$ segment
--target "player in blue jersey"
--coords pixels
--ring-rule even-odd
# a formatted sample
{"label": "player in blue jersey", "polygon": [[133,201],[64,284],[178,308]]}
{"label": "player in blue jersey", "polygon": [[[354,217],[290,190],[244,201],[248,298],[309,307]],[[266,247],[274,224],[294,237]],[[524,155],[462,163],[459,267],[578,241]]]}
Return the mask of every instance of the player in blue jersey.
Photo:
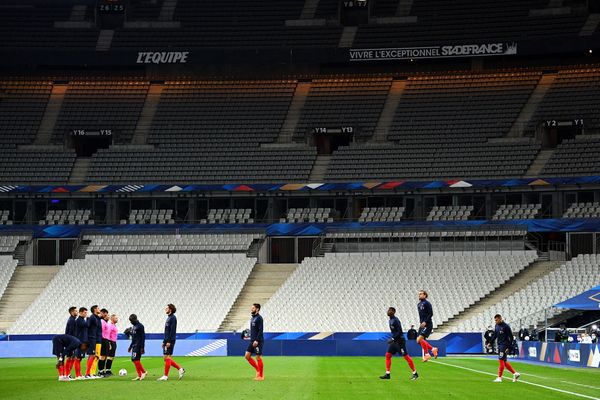
{"label": "player in blue jersey", "polygon": [[513,346],[514,337],[510,326],[504,322],[502,316],[499,314],[495,314],[494,319],[496,324],[494,337],[497,342],[499,363],[498,376],[493,382],[502,382],[502,376],[505,368],[509,370],[513,375],[513,382],[515,382],[519,379],[520,375],[519,373],[515,371],[511,364],[507,360],[507,352],[510,352]]}
{"label": "player in blue jersey", "polygon": [[183,368],[177,363],[172,358],[173,353],[176,341],[177,321],[177,317],[175,316],[176,306],[170,303],[166,306],[165,311],[167,318],[165,324],[164,337],[162,345],[163,353],[163,358],[165,362],[164,369],[164,375],[157,380],[164,381],[168,380],[169,371],[171,366],[177,369],[179,374],[179,379],[182,379],[185,373],[185,369]]}
{"label": "player in blue jersey", "polygon": [[[247,348],[245,355],[245,358],[256,371],[256,375],[255,380],[260,381],[264,380],[264,367],[262,358],[264,341],[263,322],[263,317],[259,314],[261,307],[259,303],[254,303],[251,308],[251,313],[252,317],[250,325],[250,343]],[[251,357],[254,353],[256,356],[256,361]]]}
{"label": "player in blue jersey", "polygon": [[412,359],[408,353],[406,348],[406,344],[400,320],[395,316],[396,310],[394,307],[389,307],[387,314],[389,318],[389,325],[392,336],[388,341],[389,346],[385,356],[386,356],[386,372],[380,379],[391,379],[391,367],[393,354],[398,354],[404,357],[412,371],[412,376],[411,380],[416,380],[419,376],[417,372]]}
{"label": "player in blue jersey", "polygon": [[423,348],[423,362],[427,362],[431,357],[430,350],[435,359],[438,355],[438,349],[430,345],[426,340],[432,332],[433,326],[432,318],[433,316],[432,304],[428,301],[428,294],[425,290],[421,290],[419,293],[418,314],[419,312],[420,323],[418,332],[417,343]]}

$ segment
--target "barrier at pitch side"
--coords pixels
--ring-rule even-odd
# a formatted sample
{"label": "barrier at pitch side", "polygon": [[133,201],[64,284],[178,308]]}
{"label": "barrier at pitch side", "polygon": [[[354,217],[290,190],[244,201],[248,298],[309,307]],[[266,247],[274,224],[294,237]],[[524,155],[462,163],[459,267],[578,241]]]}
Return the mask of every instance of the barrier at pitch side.
{"label": "barrier at pitch side", "polygon": [[[384,354],[387,348],[387,342],[379,340],[360,340],[343,339],[339,340],[266,340],[264,347],[266,356],[380,356]],[[179,356],[243,356],[250,342],[242,339],[215,339],[211,340],[177,340],[174,355]],[[0,358],[19,358],[52,357],[52,345],[51,340],[46,339],[42,340],[32,340],[0,341]],[[145,356],[162,356],[161,340],[146,340]],[[127,340],[118,340],[117,345],[117,357],[129,357],[127,349],[131,341]],[[413,341],[406,344],[410,355],[418,358],[422,355],[420,346]],[[446,356],[446,346],[444,341],[430,341],[432,345],[438,347],[440,356]]]}
{"label": "barrier at pitch side", "polygon": [[[384,355],[388,346],[387,341],[374,340],[332,339],[334,340],[266,340],[264,346],[264,356],[380,356]],[[231,339],[227,341],[227,351],[228,355],[243,355],[249,345],[249,341],[238,339]],[[407,341],[407,349],[410,355],[414,357],[422,357],[422,348],[414,341]],[[428,342],[433,346],[438,347],[439,351],[439,356],[446,356],[446,345],[445,341],[432,340]]]}
{"label": "barrier at pitch side", "polygon": [[543,342],[533,342],[526,341],[518,343],[519,352],[518,359],[541,362],[544,363],[566,365],[575,367],[600,368],[600,344],[562,343],[551,342],[547,343]]}
{"label": "barrier at pitch side", "polygon": [[[14,358],[53,357],[52,352],[52,344],[51,340],[46,339],[44,340],[29,340],[7,341],[0,341],[0,358]],[[179,356],[227,356],[227,340],[221,339],[215,340],[181,340],[176,342],[174,355]],[[162,356],[162,340],[146,340],[145,356]],[[127,350],[131,342],[128,340],[117,340],[117,357],[129,357],[130,355]]]}

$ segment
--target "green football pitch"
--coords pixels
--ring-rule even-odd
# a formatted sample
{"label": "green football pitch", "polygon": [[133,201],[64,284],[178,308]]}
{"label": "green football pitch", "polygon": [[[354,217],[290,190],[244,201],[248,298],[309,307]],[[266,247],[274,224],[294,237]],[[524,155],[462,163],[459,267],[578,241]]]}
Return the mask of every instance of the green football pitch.
{"label": "green football pitch", "polygon": [[125,377],[115,376],[111,378],[88,381],[58,382],[53,359],[0,359],[0,398],[5,399],[126,399],[188,399],[192,398],[215,399],[419,399],[574,399],[579,398],[600,399],[600,370],[590,369],[559,368],[511,362],[522,375],[520,382],[512,383],[511,374],[507,372],[503,383],[493,383],[498,363],[495,359],[446,357],[424,364],[415,359],[420,376],[417,381],[410,381],[410,372],[403,358],[394,358],[391,380],[381,380],[377,377],[384,372],[384,357],[265,357],[265,381],[259,382],[253,381],[254,371],[242,357],[177,357],[176,359],[187,371],[185,378],[178,382],[176,371],[171,370],[171,380],[162,383],[155,380],[162,375],[162,358],[143,358],[143,363],[149,374],[145,381],[131,382],[134,367],[127,358],[116,359],[113,365],[113,373],[124,367],[130,373]]}

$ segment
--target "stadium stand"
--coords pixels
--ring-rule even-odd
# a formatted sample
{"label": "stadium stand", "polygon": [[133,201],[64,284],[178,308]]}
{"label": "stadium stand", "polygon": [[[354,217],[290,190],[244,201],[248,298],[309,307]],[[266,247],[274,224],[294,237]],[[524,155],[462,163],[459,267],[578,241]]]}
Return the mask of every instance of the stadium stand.
{"label": "stadium stand", "polygon": [[400,141],[405,144],[420,143],[426,144],[438,141],[444,143],[467,138],[481,142],[488,138],[501,137],[508,132],[541,77],[541,73],[535,72],[450,74],[444,75],[414,76],[408,78],[407,85],[402,94],[388,138],[393,141]]}
{"label": "stadium stand", "polygon": [[207,219],[201,219],[200,223],[205,224],[218,224],[225,223],[229,224],[236,223],[253,223],[254,219],[250,218],[252,210],[250,209],[210,209],[208,213]]}
{"label": "stadium stand", "polygon": [[374,231],[363,230],[359,231],[337,231],[331,230],[326,233],[324,243],[320,246],[326,252],[350,253],[355,252],[363,253],[380,252],[410,252],[414,253],[484,251],[520,251],[525,247],[524,238],[528,231],[515,227],[505,226],[507,227],[492,227],[481,229],[474,229],[470,228],[464,229],[456,228],[451,230],[428,227],[421,229],[384,230]]}
{"label": "stadium stand", "polygon": [[373,77],[369,78],[349,78],[313,79],[295,134],[296,139],[302,140],[315,128],[329,128],[352,127],[356,133],[363,137],[368,137],[372,135],[385,102],[392,81],[390,77]]}
{"label": "stadium stand", "polygon": [[[75,49],[94,49],[97,41],[99,30],[90,24],[87,28],[55,28],[55,22],[69,20],[71,9],[70,5],[51,2],[44,4],[22,4],[15,0],[12,4],[0,3],[0,47],[13,49],[32,48],[48,49],[52,48]],[[91,15],[88,12],[88,20]]]}
{"label": "stadium stand", "polygon": [[334,213],[331,208],[290,208],[287,213],[286,218],[282,218],[280,222],[292,222],[290,223],[299,222],[333,222],[333,217]]}
{"label": "stadium stand", "polygon": [[46,147],[41,146],[35,149],[12,150],[8,149],[0,149],[0,182],[4,183],[21,184],[64,184],[68,181],[76,156],[73,150],[55,147],[54,146]]}
{"label": "stadium stand", "polygon": [[133,79],[128,81],[99,79],[86,81],[73,81],[69,83],[63,102],[61,111],[56,122],[52,140],[56,143],[64,143],[66,135],[70,134],[73,130],[110,130],[116,143],[129,143],[135,130],[136,125],[141,113],[149,86],[148,82]]}
{"label": "stadium stand", "polygon": [[390,222],[403,220],[402,219],[405,209],[404,207],[365,207],[362,212],[359,218],[359,222]]}
{"label": "stadium stand", "polygon": [[[323,258],[306,258],[263,308],[263,316],[269,323],[269,329],[278,332],[309,331],[321,332],[326,331],[334,332],[385,331],[386,323],[385,312],[390,305],[396,306],[397,315],[404,324],[416,323],[418,317],[416,312],[417,292],[425,286],[434,305],[434,326],[455,315],[501,285],[536,259],[536,252],[519,252],[447,254],[443,253],[422,254],[394,253],[349,254],[345,253],[327,254]],[[443,280],[435,278],[441,270],[445,271]],[[398,282],[402,282],[403,290],[398,291]],[[297,318],[288,318],[293,314]]]}
{"label": "stadium stand", "polygon": [[41,225],[70,224],[83,225],[89,224],[90,225],[94,224],[94,220],[91,216],[91,210],[79,209],[81,210],[52,210],[48,211],[45,219],[39,221],[40,226]]}
{"label": "stadium stand", "polygon": [[[18,263],[18,261],[11,256],[4,255],[0,255],[0,297],[1,299],[13,275]],[[0,237],[0,252],[4,252],[4,242],[2,241],[5,237]]]}
{"label": "stadium stand", "polygon": [[[162,332],[164,328],[164,313],[160,311],[169,303],[177,304],[179,319],[178,332],[216,331],[236,299],[256,261],[241,254],[125,254],[121,255],[113,254],[88,255],[85,260],[69,260],[61,269],[37,299],[30,305],[8,331],[13,334],[24,333],[55,333],[64,331],[64,321],[60,318],[40,318],[40,315],[62,315],[67,308],[73,304],[89,306],[97,303],[124,318],[132,313],[136,313],[145,326],[146,332]],[[82,270],[91,282],[103,281],[107,276],[111,276],[111,284],[103,286],[102,294],[90,290],[84,285],[72,285],[81,279]]]}
{"label": "stadium stand", "polygon": [[175,181],[209,183],[240,182],[286,182],[307,181],[316,156],[316,149],[307,146],[293,145],[281,148],[265,148],[260,145],[272,143],[276,140],[287,113],[293,95],[296,81],[179,81],[167,82],[161,97],[148,140],[155,148],[144,146],[116,146],[98,151],[92,159],[87,179],[91,182],[135,182],[171,183]]}
{"label": "stadium stand", "polygon": [[541,210],[542,206],[541,204],[508,204],[506,205],[500,205],[492,217],[493,220],[503,220],[526,219],[535,219]]}
{"label": "stadium stand", "polygon": [[145,210],[131,210],[130,214],[127,220],[120,220],[121,224],[171,224],[175,223],[173,216],[173,210],[167,209],[147,209]]}
{"label": "stadium stand", "polygon": [[14,223],[13,222],[10,218],[10,210],[0,210],[0,225],[11,225]]}
{"label": "stadium stand", "polygon": [[28,144],[32,143],[38,130],[41,121],[52,90],[52,82],[43,80],[29,80],[25,78],[10,80],[4,79],[0,80],[0,148],[5,147],[11,148],[20,144]]}
{"label": "stadium stand", "polygon": [[19,235],[2,235],[0,238],[0,254],[12,254],[20,241],[29,240],[30,238],[29,236]]}
{"label": "stadium stand", "polygon": [[461,221],[468,220],[474,210],[474,206],[434,206],[430,211],[426,219],[429,221]]}
{"label": "stadium stand", "polygon": [[547,310],[547,317],[551,318],[561,312],[550,307],[593,287],[600,284],[600,257],[596,255],[579,255],[557,269],[542,277],[505,299],[466,321],[463,321],[454,329],[461,332],[480,331],[491,323],[493,316],[497,313],[509,316],[509,322],[515,324],[519,321],[520,325],[529,326],[539,323],[544,320],[544,310]]}
{"label": "stadium stand", "polygon": [[239,141],[237,146],[215,148],[210,150],[204,147],[181,149],[174,148],[169,150],[153,149],[137,146],[114,146],[109,149],[101,149],[94,155],[86,180],[91,183],[135,183],[224,183],[239,182],[243,183],[264,182],[307,182],[316,154],[313,148],[303,147],[263,149],[251,146]]}
{"label": "stadium stand", "polygon": [[287,26],[285,21],[299,19],[305,0],[266,0],[259,3],[250,3],[240,0],[225,2],[217,0],[211,0],[199,2],[195,0],[178,0],[173,20],[181,22],[181,28],[143,29],[118,29],[115,33],[113,48],[162,49],[172,47],[229,48],[246,48],[265,47],[270,48],[293,47],[337,47],[342,29],[339,25],[311,26]]}
{"label": "stadium stand", "polygon": [[397,47],[399,42],[404,47],[449,44],[480,43],[504,41],[513,41],[523,39],[548,38],[555,36],[577,36],[586,19],[586,14],[573,11],[566,14],[552,15],[532,15],[529,10],[547,7],[548,0],[508,0],[501,3],[493,0],[486,0],[475,2],[468,0],[449,1],[439,0],[414,0],[410,14],[417,17],[417,23],[392,24],[379,25],[375,24],[360,26],[354,44],[355,48]]}
{"label": "stadium stand", "polygon": [[583,119],[586,133],[600,133],[600,109],[598,105],[600,101],[600,68],[579,68],[575,69],[563,69],[558,72],[556,79],[544,97],[530,121],[527,130],[532,135],[537,126],[546,120],[554,120],[559,121],[579,119]]}
{"label": "stadium stand", "polygon": [[[436,143],[415,145],[405,144],[375,144],[341,147],[334,153],[325,179],[329,181],[373,180],[382,179],[395,180],[402,179],[415,180],[427,178],[442,179],[488,177],[498,178],[524,175],[540,148],[539,144],[529,140],[498,142],[481,142],[465,139],[464,142],[457,138],[455,142],[436,148]],[[443,139],[440,137],[437,144]]]}
{"label": "stadium stand", "polygon": [[542,172],[541,176],[566,176],[589,175],[597,175],[600,168],[600,157],[598,157],[600,150],[600,136],[596,135],[591,137],[579,136],[573,140],[566,140],[559,144],[548,161]]}
{"label": "stadium stand", "polygon": [[571,204],[562,217],[566,218],[600,218],[600,202],[589,202],[585,203],[577,203]]}
{"label": "stadium stand", "polygon": [[246,252],[254,240],[262,238],[262,234],[256,233],[252,234],[196,234],[164,235],[97,235],[93,234],[85,235],[83,239],[91,241],[87,249],[87,253],[118,253],[137,252],[141,253],[186,252]]}

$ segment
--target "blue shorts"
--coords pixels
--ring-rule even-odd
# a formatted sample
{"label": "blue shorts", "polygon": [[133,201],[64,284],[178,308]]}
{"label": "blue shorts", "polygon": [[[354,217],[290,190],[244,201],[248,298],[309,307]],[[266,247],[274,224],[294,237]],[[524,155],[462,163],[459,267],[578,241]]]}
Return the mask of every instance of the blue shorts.
{"label": "blue shorts", "polygon": [[170,344],[171,345],[167,348],[164,343],[163,345],[163,355],[173,355],[173,353],[175,345],[175,341],[169,342]]}
{"label": "blue shorts", "polygon": [[396,342],[393,342],[389,344],[387,352],[393,354],[399,354],[400,356],[404,356],[408,355],[408,353],[406,348],[406,344],[404,340]]}
{"label": "blue shorts", "polygon": [[132,349],[131,354],[131,360],[134,361],[138,361],[140,360],[142,356],[141,351],[140,349]]}
{"label": "blue shorts", "polygon": [[89,345],[86,354],[90,356],[92,356],[96,355],[95,353],[96,347],[96,343],[95,339],[89,339],[88,343]]}
{"label": "blue shorts", "polygon": [[499,346],[498,349],[498,359],[504,361],[508,360],[507,359],[507,353],[508,347],[506,346]]}
{"label": "blue shorts", "polygon": [[252,354],[261,355],[262,355],[264,350],[263,345],[264,345],[264,341],[258,341],[258,345],[255,347],[253,347],[253,341],[251,341],[248,346],[246,351]]}
{"label": "blue shorts", "polygon": [[420,328],[418,332],[418,336],[423,336],[424,338],[428,338],[432,332],[432,326],[428,325],[426,327],[422,328]]}

